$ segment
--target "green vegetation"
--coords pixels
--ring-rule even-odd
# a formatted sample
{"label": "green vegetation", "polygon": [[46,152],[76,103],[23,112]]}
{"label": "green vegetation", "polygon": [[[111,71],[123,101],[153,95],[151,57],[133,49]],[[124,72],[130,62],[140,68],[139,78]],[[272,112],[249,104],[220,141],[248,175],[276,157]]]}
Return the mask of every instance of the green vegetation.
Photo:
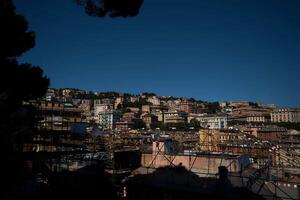
{"label": "green vegetation", "polygon": [[146,124],[141,120],[139,120],[141,119],[137,120],[134,122],[133,129],[141,129],[146,128]]}
{"label": "green vegetation", "polygon": [[147,97],[158,96],[154,93],[150,92],[145,92],[143,93],[142,94],[142,95]]}
{"label": "green vegetation", "polygon": [[207,111],[208,114],[214,114],[220,111],[221,111],[221,107],[220,107],[218,102],[214,102],[210,103],[206,103]]}

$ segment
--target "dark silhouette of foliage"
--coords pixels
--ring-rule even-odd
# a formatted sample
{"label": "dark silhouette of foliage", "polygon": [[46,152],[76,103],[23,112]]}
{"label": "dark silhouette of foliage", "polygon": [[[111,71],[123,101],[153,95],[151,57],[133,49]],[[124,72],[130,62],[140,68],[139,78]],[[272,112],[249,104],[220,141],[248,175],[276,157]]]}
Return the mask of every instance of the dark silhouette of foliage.
{"label": "dark silhouette of foliage", "polygon": [[214,102],[210,103],[207,103],[206,108],[207,106],[207,112],[210,114],[214,114],[220,111],[221,109],[221,107],[220,107],[218,102]]}
{"label": "dark silhouette of foliage", "polygon": [[75,0],[75,2],[79,5],[84,7],[87,14],[91,16],[104,17],[108,15],[111,17],[130,17],[137,16],[141,7],[143,3],[143,0]]}
{"label": "dark silhouette of foliage", "polygon": [[11,0],[0,0],[0,30],[1,28],[0,35],[0,58],[6,58],[19,56],[26,51],[34,47],[35,43],[35,36],[34,32],[28,30],[28,24],[26,20],[23,16],[15,14],[15,7]]}
{"label": "dark silhouette of foliage", "polygon": [[20,55],[34,47],[35,43],[35,36],[33,32],[28,30],[28,25],[26,20],[23,16],[15,14],[15,6],[11,0],[0,0],[0,25],[1,29],[0,34],[0,108],[0,134],[2,146],[7,150],[11,147],[14,137],[17,133],[22,133],[28,128],[22,125],[21,121],[28,120],[29,115],[19,112],[23,102],[32,99],[38,98],[44,95],[49,85],[49,79],[43,75],[43,70],[39,67],[28,64],[19,64],[16,59]]}

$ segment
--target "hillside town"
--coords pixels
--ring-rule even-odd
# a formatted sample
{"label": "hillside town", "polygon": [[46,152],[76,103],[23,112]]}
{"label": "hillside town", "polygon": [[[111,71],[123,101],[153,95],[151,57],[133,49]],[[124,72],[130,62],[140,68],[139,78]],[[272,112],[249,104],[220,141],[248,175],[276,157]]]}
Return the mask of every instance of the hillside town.
{"label": "hillside town", "polygon": [[[117,198],[126,199],[145,199],[143,192],[144,188],[136,189],[143,184],[150,185],[145,192],[152,194],[153,190],[157,192],[150,199],[160,196],[166,186],[170,189],[169,195],[173,196],[186,188],[170,188],[169,184],[189,185],[191,181],[179,176],[175,184],[173,178],[158,186],[153,174],[174,174],[178,167],[188,173],[196,174],[200,181],[206,180],[207,186],[200,186],[188,195],[194,196],[198,191],[199,187],[209,187],[210,181],[225,179],[229,181],[232,188],[246,188],[250,196],[255,194],[260,195],[249,199],[267,198],[299,199],[300,175],[300,109],[294,108],[281,108],[274,105],[243,101],[221,102],[209,102],[188,98],[181,98],[170,96],[160,96],[149,92],[138,95],[113,92],[92,92],[76,89],[52,89],[48,90],[43,98],[22,103],[25,108],[34,111],[35,126],[38,132],[32,137],[15,144],[15,151],[28,153],[33,152],[46,155],[47,160],[30,161],[31,168],[37,165],[45,180],[52,179],[53,174],[65,171],[75,171],[89,166],[90,162],[100,160],[103,164],[103,169],[114,181],[113,187]],[[140,180],[141,175],[146,177],[147,183]],[[207,195],[204,191],[200,196]]]}

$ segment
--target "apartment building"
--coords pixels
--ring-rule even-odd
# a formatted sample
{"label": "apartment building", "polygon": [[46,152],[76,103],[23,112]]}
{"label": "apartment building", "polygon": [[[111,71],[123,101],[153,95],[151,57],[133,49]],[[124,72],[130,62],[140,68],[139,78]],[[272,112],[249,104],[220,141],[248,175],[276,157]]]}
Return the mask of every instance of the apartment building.
{"label": "apartment building", "polygon": [[281,108],[280,108],[278,109],[274,109],[271,113],[271,122],[289,122],[296,123],[300,122],[300,109]]}

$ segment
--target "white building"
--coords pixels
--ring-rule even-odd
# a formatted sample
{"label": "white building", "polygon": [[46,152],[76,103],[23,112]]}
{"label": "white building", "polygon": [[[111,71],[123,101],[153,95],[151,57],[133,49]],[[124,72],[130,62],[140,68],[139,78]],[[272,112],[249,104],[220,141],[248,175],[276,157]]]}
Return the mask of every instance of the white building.
{"label": "white building", "polygon": [[156,96],[151,96],[153,97],[148,97],[147,101],[153,104],[154,105],[158,106],[159,104],[160,106],[160,99]]}
{"label": "white building", "polygon": [[104,130],[113,130],[115,127],[116,122],[120,120],[121,114],[119,112],[115,111],[103,111],[98,114],[99,116],[99,126]]}
{"label": "white building", "polygon": [[228,119],[227,116],[211,115],[192,115],[194,116],[189,116],[188,121],[189,122],[193,119],[195,119],[200,122],[200,125],[205,128],[216,129],[222,129],[227,128],[227,123]]}

